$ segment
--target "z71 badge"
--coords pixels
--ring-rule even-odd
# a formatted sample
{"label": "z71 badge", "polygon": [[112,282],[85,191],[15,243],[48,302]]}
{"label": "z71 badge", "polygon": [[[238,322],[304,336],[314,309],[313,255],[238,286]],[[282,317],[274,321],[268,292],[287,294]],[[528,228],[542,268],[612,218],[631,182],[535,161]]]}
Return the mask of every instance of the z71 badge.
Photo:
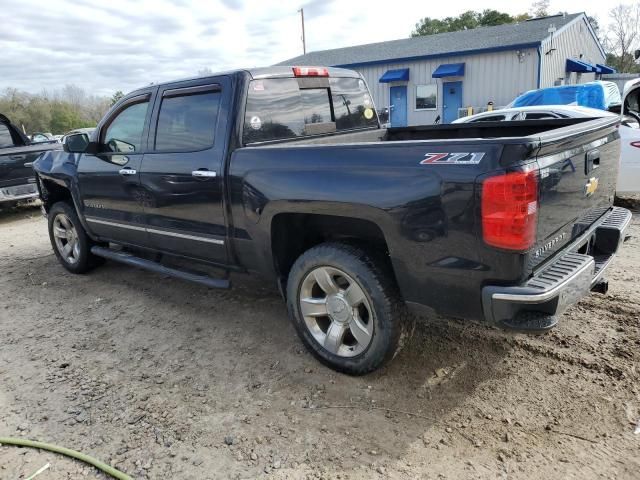
{"label": "z71 badge", "polygon": [[486,153],[483,152],[459,152],[455,153],[426,153],[424,158],[419,164],[436,164],[475,165],[480,163]]}

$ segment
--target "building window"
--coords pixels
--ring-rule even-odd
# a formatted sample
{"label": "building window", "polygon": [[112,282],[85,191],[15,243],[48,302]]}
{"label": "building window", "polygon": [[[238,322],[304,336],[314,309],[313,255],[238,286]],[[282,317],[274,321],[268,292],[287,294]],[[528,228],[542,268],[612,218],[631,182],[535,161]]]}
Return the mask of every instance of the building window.
{"label": "building window", "polygon": [[433,110],[437,108],[437,84],[430,84],[426,85],[416,85],[416,102],[415,106],[416,110]]}

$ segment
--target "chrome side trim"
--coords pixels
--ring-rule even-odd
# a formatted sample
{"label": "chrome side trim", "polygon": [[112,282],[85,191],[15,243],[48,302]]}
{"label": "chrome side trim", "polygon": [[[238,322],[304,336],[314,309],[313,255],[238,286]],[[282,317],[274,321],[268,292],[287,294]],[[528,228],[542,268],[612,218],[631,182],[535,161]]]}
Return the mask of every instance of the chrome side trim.
{"label": "chrome side trim", "polygon": [[117,222],[114,222],[98,219],[91,217],[85,217],[86,221],[88,222],[105,225],[128,229],[138,231],[146,231],[145,227],[140,227],[132,225],[125,224]]}
{"label": "chrome side trim", "polygon": [[225,244],[223,240],[215,239],[207,237],[203,237],[172,232],[161,230],[152,229],[148,228],[147,231],[150,233],[175,237],[206,242],[221,245]]}
{"label": "chrome side trim", "polygon": [[115,222],[98,219],[91,217],[85,217],[88,222],[111,226],[116,227],[138,231],[145,231],[150,233],[186,239],[211,243],[219,245],[224,245],[224,240],[217,239],[206,237],[197,236],[161,230],[153,229]]}

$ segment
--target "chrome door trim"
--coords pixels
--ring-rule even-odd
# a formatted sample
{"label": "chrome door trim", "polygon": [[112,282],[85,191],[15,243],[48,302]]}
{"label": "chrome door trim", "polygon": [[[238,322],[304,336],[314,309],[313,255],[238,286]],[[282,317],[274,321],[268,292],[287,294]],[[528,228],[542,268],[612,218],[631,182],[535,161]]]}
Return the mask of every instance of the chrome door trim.
{"label": "chrome door trim", "polygon": [[111,226],[139,231],[144,231],[151,233],[162,235],[199,241],[211,243],[218,245],[224,245],[224,240],[185,234],[163,230],[160,230],[148,228],[117,222],[108,221],[91,217],[85,217],[86,221],[88,222]]}
{"label": "chrome door trim", "polygon": [[225,241],[221,240],[207,237],[203,237],[185,234],[167,231],[163,230],[159,230],[147,228],[147,231],[150,233],[175,237],[206,242],[215,244],[219,245],[223,245]]}
{"label": "chrome door trim", "polygon": [[88,222],[105,225],[128,229],[138,231],[146,231],[146,228],[133,225],[125,224],[117,222],[113,222],[99,219],[91,217],[85,217],[86,221]]}

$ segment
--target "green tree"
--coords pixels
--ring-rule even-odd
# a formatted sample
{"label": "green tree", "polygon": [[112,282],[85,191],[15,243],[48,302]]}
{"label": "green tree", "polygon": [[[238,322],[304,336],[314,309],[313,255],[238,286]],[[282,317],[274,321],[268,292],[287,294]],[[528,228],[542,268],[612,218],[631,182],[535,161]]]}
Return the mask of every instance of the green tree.
{"label": "green tree", "polygon": [[545,17],[549,15],[548,11],[550,4],[550,0],[535,0],[532,4],[530,11],[531,15],[535,18],[541,17]]}
{"label": "green tree", "polygon": [[620,4],[609,11],[609,15],[611,22],[608,27],[605,39],[605,49],[609,54],[607,61],[621,73],[634,73],[638,72],[639,67],[634,58],[634,51],[640,47],[640,3],[633,5]]}
{"label": "green tree", "polygon": [[527,14],[523,14],[513,17],[506,13],[491,9],[486,9],[480,12],[474,11],[467,11],[456,17],[447,17],[443,19],[437,19],[429,17],[422,18],[415,26],[414,30],[411,34],[412,37],[425,36],[442,33],[472,29],[484,26],[494,26],[512,23],[525,20],[530,16]]}
{"label": "green tree", "polygon": [[120,99],[124,97],[124,93],[121,91],[119,90],[115,92],[111,98],[111,106],[115,105]]}

